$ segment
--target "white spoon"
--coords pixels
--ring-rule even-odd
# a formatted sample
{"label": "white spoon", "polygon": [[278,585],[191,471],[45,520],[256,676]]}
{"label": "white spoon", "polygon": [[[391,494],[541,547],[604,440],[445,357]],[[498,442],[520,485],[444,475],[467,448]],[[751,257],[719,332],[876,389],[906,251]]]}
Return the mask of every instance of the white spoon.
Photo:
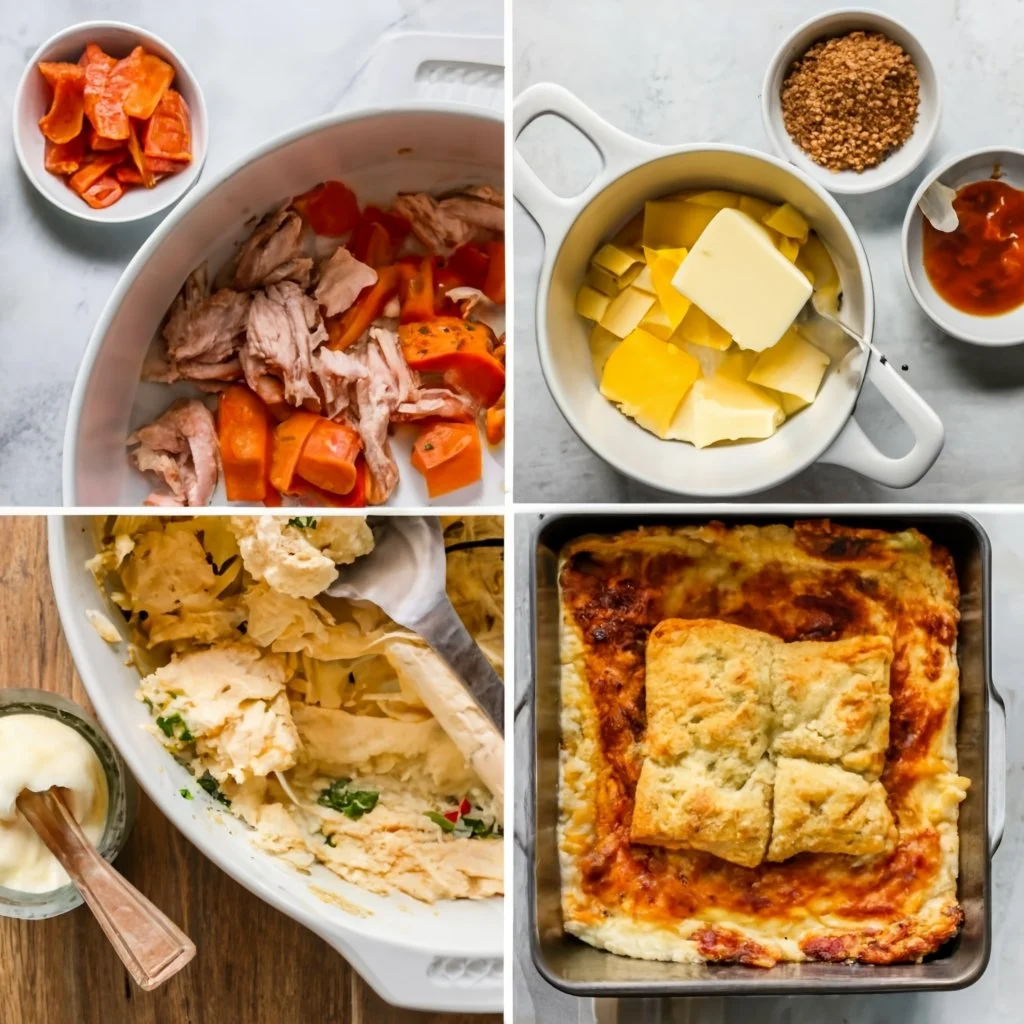
{"label": "white spoon", "polygon": [[956,230],[959,224],[958,215],[955,210],[953,204],[957,194],[955,190],[936,180],[926,189],[918,203],[919,209],[937,231],[948,233]]}

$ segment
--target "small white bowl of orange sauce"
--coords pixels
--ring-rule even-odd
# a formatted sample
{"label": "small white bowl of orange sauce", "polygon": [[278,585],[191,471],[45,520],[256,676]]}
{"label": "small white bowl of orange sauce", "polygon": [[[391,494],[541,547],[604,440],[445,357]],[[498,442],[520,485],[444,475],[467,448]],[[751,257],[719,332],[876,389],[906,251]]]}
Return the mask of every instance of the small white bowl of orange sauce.
{"label": "small white bowl of orange sauce", "polygon": [[[921,183],[905,216],[902,233],[904,271],[910,290],[926,315],[945,333],[974,344],[999,348],[1024,343],[1024,150],[1008,148],[986,148],[958,156],[937,167]],[[960,224],[954,232],[940,233],[925,219],[918,205],[926,190],[937,181],[957,191],[954,205]]]}

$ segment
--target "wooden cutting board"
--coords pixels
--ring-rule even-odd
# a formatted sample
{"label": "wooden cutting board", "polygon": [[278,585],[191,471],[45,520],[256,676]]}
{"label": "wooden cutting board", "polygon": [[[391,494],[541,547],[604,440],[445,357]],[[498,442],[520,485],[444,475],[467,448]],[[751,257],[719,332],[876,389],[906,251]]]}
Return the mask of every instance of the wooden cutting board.
{"label": "wooden cutting board", "polygon": [[[380,999],[330,946],[238,885],[191,846],[142,793],[137,824],[117,865],[120,871],[180,925],[195,942],[199,952],[191,964],[158,991],[148,994],[137,990],[85,907],[51,920],[27,923],[0,917],[0,1023],[13,1024],[305,1024],[498,1024],[501,1015],[424,1014],[396,1009]],[[50,585],[44,517],[0,517],[0,687],[33,687],[56,691],[88,708],[88,701],[63,637]]]}

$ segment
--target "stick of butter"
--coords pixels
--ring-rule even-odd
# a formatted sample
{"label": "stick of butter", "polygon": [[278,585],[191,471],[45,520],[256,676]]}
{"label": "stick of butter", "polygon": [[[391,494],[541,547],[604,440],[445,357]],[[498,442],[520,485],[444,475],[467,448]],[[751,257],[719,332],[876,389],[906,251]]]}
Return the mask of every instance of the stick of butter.
{"label": "stick of butter", "polygon": [[693,385],[672,421],[666,436],[670,439],[688,441],[700,449],[720,441],[765,438],[773,434],[786,417],[780,405],[761,389],[727,375],[716,373],[713,377],[699,380]]}
{"label": "stick of butter", "polygon": [[812,288],[805,275],[776,249],[766,231],[749,216],[739,210],[727,208],[719,211],[701,234],[671,281],[674,287],[724,329],[741,348],[762,352],[779,341],[810,297]]}

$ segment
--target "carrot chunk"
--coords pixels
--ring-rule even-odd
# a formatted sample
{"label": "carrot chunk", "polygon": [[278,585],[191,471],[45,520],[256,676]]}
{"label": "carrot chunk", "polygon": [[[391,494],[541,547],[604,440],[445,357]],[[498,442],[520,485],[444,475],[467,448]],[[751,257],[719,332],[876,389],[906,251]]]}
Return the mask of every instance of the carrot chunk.
{"label": "carrot chunk", "polygon": [[357,225],[360,217],[358,203],[352,190],[339,181],[327,181],[318,185],[311,190],[293,199],[292,204],[317,235],[335,237],[347,234]]}
{"label": "carrot chunk", "polygon": [[102,136],[90,125],[87,131],[88,139],[88,148],[95,152],[101,152],[119,149],[123,146],[123,140],[108,139]]}
{"label": "carrot chunk", "polygon": [[399,266],[392,265],[379,268],[377,282],[360,293],[352,307],[340,315],[328,318],[326,322],[329,337],[326,345],[333,349],[344,349],[355,343],[381,314],[388,301],[396,294],[398,286]]}
{"label": "carrot chunk", "polygon": [[126,59],[131,83],[124,96],[123,109],[129,117],[147,120],[153,115],[166,90],[170,87],[176,73],[173,67],[156,55],[148,53],[141,47],[136,47]]}
{"label": "carrot chunk", "polygon": [[81,84],[83,91],[85,82],[85,71],[79,63],[59,62],[40,62],[37,66],[43,77],[51,87],[55,89],[59,81],[69,79],[77,84]]}
{"label": "carrot chunk", "polygon": [[482,478],[482,449],[478,427],[474,424],[438,422],[421,431],[414,444],[411,463],[425,478],[429,496],[433,498],[472,484]]}
{"label": "carrot chunk", "polygon": [[76,68],[78,75],[62,75],[55,80],[52,103],[48,112],[38,122],[43,135],[50,141],[57,144],[68,143],[81,132],[84,114],[84,88],[85,78],[81,68]]}
{"label": "carrot chunk", "polygon": [[347,424],[337,423],[321,418],[311,432],[301,452],[296,468],[298,475],[316,487],[333,494],[347,495],[356,483],[356,460],[361,450],[361,440],[357,431]]}
{"label": "carrot chunk", "polygon": [[490,301],[500,305],[505,303],[505,247],[503,242],[488,242],[486,246],[489,258],[487,272],[481,289]]}
{"label": "carrot chunk", "polygon": [[99,135],[96,117],[96,108],[103,93],[109,73],[117,62],[114,58],[109,56],[96,44],[88,43],[79,62],[84,70],[85,76],[84,99],[84,113]]}
{"label": "carrot chunk", "polygon": [[498,403],[487,409],[485,416],[485,429],[487,440],[490,445],[499,445],[504,439],[505,435],[506,415],[504,393]]}
{"label": "carrot chunk", "polygon": [[70,187],[79,195],[83,195],[90,187],[124,159],[124,151],[94,157],[85,163],[69,180]]}
{"label": "carrot chunk", "polygon": [[191,125],[189,109],[185,100],[175,89],[167,88],[161,98],[154,113],[147,123],[143,141],[143,151],[146,157],[157,157],[169,160],[189,162],[192,158],[191,145]]}
{"label": "carrot chunk", "polygon": [[142,184],[148,189],[154,187],[155,183],[154,175],[149,167],[138,140],[137,130],[134,122],[131,122],[129,128],[128,149],[135,167],[138,171]]}
{"label": "carrot chunk", "polygon": [[353,256],[367,265],[375,269],[394,262],[395,247],[385,226],[378,222],[370,222],[360,225],[350,245]]}
{"label": "carrot chunk", "polygon": [[47,140],[45,144],[45,154],[44,163],[45,169],[51,173],[59,175],[72,175],[80,168],[85,156],[85,133],[80,133],[67,143],[56,144]]}
{"label": "carrot chunk", "polygon": [[86,189],[81,194],[82,199],[91,207],[99,209],[109,207],[123,196],[123,187],[117,179],[109,174],[105,174],[94,182]]}
{"label": "carrot chunk", "polygon": [[432,321],[402,325],[398,331],[406,360],[411,368],[420,372],[442,374],[450,384],[468,392],[486,406],[495,405],[505,388],[505,369],[492,353],[495,346],[494,333],[483,323],[451,317],[439,317]]}
{"label": "carrot chunk", "polygon": [[298,411],[279,423],[274,430],[271,459],[270,482],[280,493],[290,493],[296,473],[296,468],[304,446],[321,417],[307,411]]}
{"label": "carrot chunk", "polygon": [[433,258],[425,257],[417,266],[408,266],[403,264],[399,289],[401,300],[400,322],[403,324],[434,319]]}
{"label": "carrot chunk", "polygon": [[272,421],[266,406],[256,394],[243,385],[231,385],[221,393],[218,410],[218,434],[227,498],[232,501],[263,502],[267,495],[271,462]]}

